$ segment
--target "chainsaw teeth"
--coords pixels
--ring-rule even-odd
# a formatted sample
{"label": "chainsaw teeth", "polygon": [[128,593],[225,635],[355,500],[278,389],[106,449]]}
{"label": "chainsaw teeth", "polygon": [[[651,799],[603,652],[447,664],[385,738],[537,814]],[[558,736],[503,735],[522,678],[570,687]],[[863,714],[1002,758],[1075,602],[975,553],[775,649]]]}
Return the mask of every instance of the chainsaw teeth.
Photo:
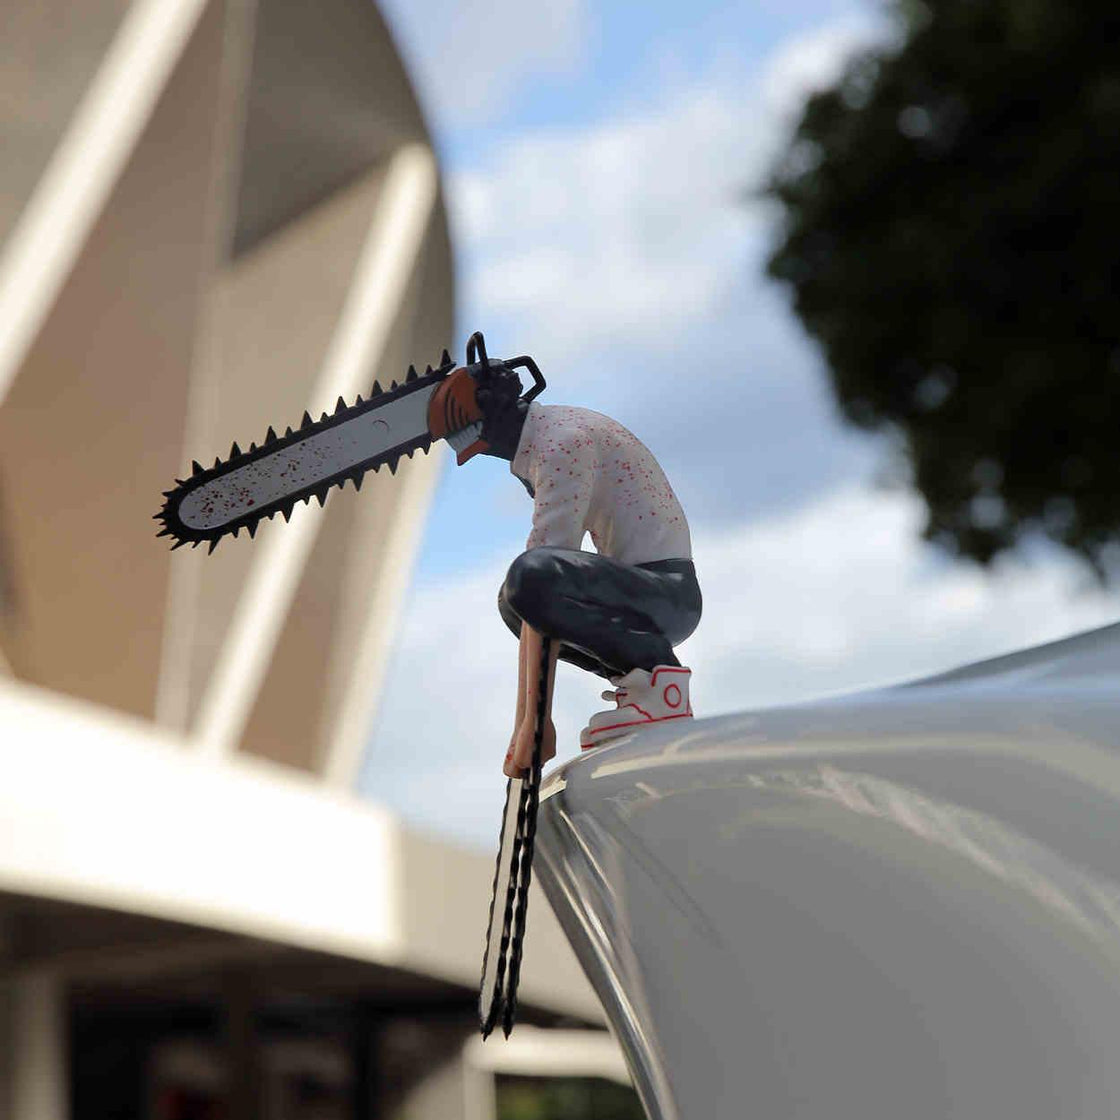
{"label": "chainsaw teeth", "polygon": [[[183,496],[225,471],[234,460],[240,460],[238,467],[246,460],[272,454],[272,446],[282,440],[298,442],[303,431],[309,428],[320,430],[331,425],[332,419],[348,412],[345,398],[339,395],[332,413],[322,412],[318,422],[305,409],[298,429],[287,426],[282,437],[270,425],[261,444],[252,441],[244,453],[236,440],[231,444],[227,461],[215,456],[212,468],[206,468],[196,459],[191,461],[191,470],[188,479],[176,479],[176,488],[162,492],[165,500],[162,510],[152,517],[159,522],[156,537],[172,537],[171,551],[190,543],[194,548],[203,543],[208,544],[208,554],[212,554],[224,535],[237,537],[243,527],[253,539],[261,519],[281,514],[286,522],[290,521],[295,503],[302,500],[307,505],[313,496],[323,507],[332,485],[344,489],[347,481],[352,481],[356,491],[361,489],[367,468],[358,468],[319,484],[315,489],[276,501],[255,511],[251,510],[215,529],[204,531],[187,527],[180,519],[178,509]],[[443,349],[438,367],[426,366],[423,376],[412,363],[401,383],[393,379],[387,391],[378,380],[374,382],[367,399],[358,393],[354,408],[365,405],[386,393],[408,392],[416,381],[448,373],[455,365],[448,351]],[[433,440],[425,433],[419,433],[411,446],[401,445],[390,458],[383,458],[372,465],[375,472],[384,464],[394,476],[404,455],[411,459],[418,448],[427,454]]]}

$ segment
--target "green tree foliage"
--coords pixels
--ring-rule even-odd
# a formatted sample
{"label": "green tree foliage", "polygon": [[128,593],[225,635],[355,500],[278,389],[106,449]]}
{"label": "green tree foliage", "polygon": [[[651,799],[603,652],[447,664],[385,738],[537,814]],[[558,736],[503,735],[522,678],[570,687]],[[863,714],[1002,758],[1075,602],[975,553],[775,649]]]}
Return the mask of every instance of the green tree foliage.
{"label": "green tree foliage", "polygon": [[498,1079],[496,1105],[499,1120],[645,1120],[645,1115],[635,1091],[630,1087],[595,1078],[535,1078],[506,1076]]}
{"label": "green tree foliage", "polygon": [[1116,573],[1120,517],[1120,4],[1101,0],[899,0],[900,43],[855,58],[837,85],[811,98],[767,190],[781,205],[785,225],[768,270],[791,289],[796,313],[824,351],[842,413],[855,425],[894,432],[909,461],[913,481],[928,505],[926,536],[951,551],[985,563],[1038,530],[1084,558],[1103,577]]}

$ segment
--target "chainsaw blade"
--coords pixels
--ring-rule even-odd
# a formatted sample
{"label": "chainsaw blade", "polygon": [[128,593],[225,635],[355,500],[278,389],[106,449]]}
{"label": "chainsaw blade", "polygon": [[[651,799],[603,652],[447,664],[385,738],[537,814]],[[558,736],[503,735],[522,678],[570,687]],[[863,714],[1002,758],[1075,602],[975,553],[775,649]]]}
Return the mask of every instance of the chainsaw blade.
{"label": "chainsaw blade", "polygon": [[405,381],[384,392],[376,382],[371,397],[347,407],[340,396],[334,413],[313,421],[306,411],[299,428],[278,436],[270,426],[262,446],[251,445],[246,453],[234,442],[229,458],[207,469],[195,461],[192,475],[164,493],[165,503],[155,518],[162,523],[157,535],[173,537],[172,548],[208,542],[212,552],[224,535],[237,535],[243,527],[253,536],[261,519],[281,513],[287,520],[295,503],[316,498],[322,505],[331,486],[343,487],[348,479],[359,489],[365,471],[387,465],[394,474],[401,456],[411,457],[417,449],[427,452],[432,442],[427,423],[428,403],[437,386],[456,366],[445,351],[440,366],[419,376],[411,366]]}
{"label": "chainsaw blade", "polygon": [[523,841],[518,826],[518,818],[524,811],[522,803],[523,782],[519,779],[509,779],[507,783],[505,805],[493,880],[481,975],[478,1010],[481,1034],[485,1039],[501,1019],[506,994],[504,985],[518,880],[514,870],[514,853],[519,853]]}

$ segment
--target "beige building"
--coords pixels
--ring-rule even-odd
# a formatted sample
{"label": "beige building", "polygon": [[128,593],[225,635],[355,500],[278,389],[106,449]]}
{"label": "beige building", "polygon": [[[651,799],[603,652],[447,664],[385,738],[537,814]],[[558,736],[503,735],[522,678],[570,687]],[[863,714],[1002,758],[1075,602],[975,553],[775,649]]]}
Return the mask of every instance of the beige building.
{"label": "beige building", "polygon": [[[199,460],[367,391],[375,376],[434,361],[452,339],[452,260],[436,162],[407,76],[375,8],[365,0],[13,0],[0,17],[0,878],[0,1115],[17,1120],[400,1117],[489,1120],[494,1071],[580,1072],[624,1080],[619,1054],[603,1033],[535,1035],[531,1026],[482,1047],[471,1037],[491,860],[417,835],[352,791],[442,448],[329,498],[217,549],[170,551],[153,536],[161,489]],[[602,1013],[541,896],[536,897],[522,989],[523,1022],[544,1027],[600,1025]]]}

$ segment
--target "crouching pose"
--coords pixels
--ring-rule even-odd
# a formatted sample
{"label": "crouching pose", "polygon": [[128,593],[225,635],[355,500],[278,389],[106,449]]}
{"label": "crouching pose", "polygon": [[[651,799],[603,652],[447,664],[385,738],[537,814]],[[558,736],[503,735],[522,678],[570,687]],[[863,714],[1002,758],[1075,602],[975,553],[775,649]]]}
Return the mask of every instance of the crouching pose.
{"label": "crouching pose", "polygon": [[[638,439],[618,422],[586,408],[533,403],[533,392],[523,398],[517,374],[505,363],[485,358],[454,373],[436,391],[430,411],[432,435],[446,435],[462,465],[479,452],[506,459],[534,501],[533,523],[526,550],[512,563],[498,597],[499,613],[519,640],[519,678],[514,729],[504,766],[506,775],[516,777],[531,764],[543,635],[553,639],[545,698],[542,761],[556,755],[556,735],[550,713],[556,657],[607,678],[614,687],[602,695],[616,707],[594,714],[580,736],[583,750],[642,727],[691,717],[689,686],[691,671],[680,664],[672,649],[695,631],[703,605],[691,557],[690,532],[682,509],[657,461]],[[586,532],[596,552],[580,549]]]}

